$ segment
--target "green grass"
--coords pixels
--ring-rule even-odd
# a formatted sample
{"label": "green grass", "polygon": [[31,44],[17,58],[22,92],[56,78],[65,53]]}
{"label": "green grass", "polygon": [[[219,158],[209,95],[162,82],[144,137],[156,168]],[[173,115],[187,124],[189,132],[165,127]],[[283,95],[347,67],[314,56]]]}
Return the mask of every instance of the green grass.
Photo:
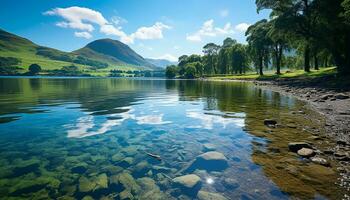
{"label": "green grass", "polygon": [[326,68],[322,68],[319,70],[312,70],[308,73],[303,70],[296,70],[292,71],[288,70],[288,72],[284,71],[283,70],[281,75],[276,75],[275,72],[269,71],[271,72],[267,72],[262,76],[261,76],[255,73],[249,73],[242,75],[229,75],[219,76],[209,77],[209,79],[220,80],[272,80],[282,78],[288,79],[291,78],[313,78],[325,76],[335,74],[336,72],[336,68],[334,67],[330,67]]}

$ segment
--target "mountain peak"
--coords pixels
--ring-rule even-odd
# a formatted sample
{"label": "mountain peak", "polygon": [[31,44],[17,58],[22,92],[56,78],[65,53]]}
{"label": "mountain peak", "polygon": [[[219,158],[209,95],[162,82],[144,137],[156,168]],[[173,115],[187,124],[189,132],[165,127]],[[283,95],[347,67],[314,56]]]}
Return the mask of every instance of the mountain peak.
{"label": "mountain peak", "polygon": [[83,48],[76,51],[74,53],[82,54],[86,56],[100,57],[100,59],[104,59],[101,57],[106,56],[110,59],[112,59],[121,62],[119,63],[124,63],[134,65],[148,67],[155,67],[147,61],[141,56],[134,51],[127,45],[117,40],[115,40],[108,38],[103,38],[105,39],[100,39],[93,41],[88,44]]}

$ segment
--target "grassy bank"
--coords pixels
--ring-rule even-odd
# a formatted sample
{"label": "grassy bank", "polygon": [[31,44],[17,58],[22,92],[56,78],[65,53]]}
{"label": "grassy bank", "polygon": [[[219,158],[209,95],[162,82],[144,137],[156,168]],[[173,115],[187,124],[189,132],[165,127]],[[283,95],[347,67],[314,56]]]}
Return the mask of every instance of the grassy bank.
{"label": "grassy bank", "polygon": [[249,73],[242,75],[225,75],[219,76],[207,77],[207,79],[212,80],[238,80],[261,81],[269,81],[278,82],[279,84],[283,84],[293,86],[298,86],[317,87],[333,89],[339,89],[345,91],[350,90],[350,77],[344,77],[338,76],[337,72],[335,67],[329,67],[327,68],[322,68],[319,70],[312,70],[308,73],[302,70],[286,71],[282,71],[282,75],[277,75],[273,72],[267,72],[262,76],[258,75],[255,73]]}
{"label": "grassy bank", "polygon": [[330,67],[328,68],[322,68],[319,70],[312,70],[308,73],[303,70],[299,70],[289,71],[291,70],[282,71],[282,75],[276,75],[273,71],[269,72],[267,72],[262,76],[259,75],[255,73],[249,73],[241,75],[227,75],[208,77],[208,79],[221,80],[267,80],[284,79],[305,78],[314,78],[327,76],[334,75],[336,74],[336,70],[335,67]]}

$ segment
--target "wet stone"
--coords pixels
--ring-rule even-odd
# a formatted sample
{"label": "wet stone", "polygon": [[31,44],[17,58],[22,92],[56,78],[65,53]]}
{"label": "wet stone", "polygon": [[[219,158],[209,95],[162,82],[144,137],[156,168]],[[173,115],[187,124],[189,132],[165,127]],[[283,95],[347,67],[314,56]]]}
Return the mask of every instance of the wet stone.
{"label": "wet stone", "polygon": [[313,157],[312,156],[311,161],[317,164],[318,164],[325,166],[330,166],[330,164],[326,159],[319,157]]}
{"label": "wet stone", "polygon": [[174,178],[173,181],[176,184],[182,187],[188,188],[191,189],[195,188],[195,187],[201,183],[201,181],[200,177],[194,174],[188,174],[190,175],[186,175]]}
{"label": "wet stone", "polygon": [[292,142],[288,144],[288,146],[289,150],[296,153],[298,151],[303,148],[307,148],[312,149],[311,145],[307,143],[303,142]]}
{"label": "wet stone", "polygon": [[264,125],[268,126],[271,127],[269,126],[273,127],[277,125],[277,121],[273,119],[265,119],[264,121]]}
{"label": "wet stone", "polygon": [[224,186],[229,189],[232,190],[236,189],[237,188],[240,186],[237,180],[233,178],[225,178],[223,182]]}
{"label": "wet stone", "polygon": [[209,171],[221,171],[227,168],[228,166],[228,161],[227,159],[222,153],[214,151],[210,151],[212,152],[207,152],[196,157],[195,161],[194,161],[186,171],[193,171],[197,169],[203,169]]}
{"label": "wet stone", "polygon": [[214,144],[208,143],[204,143],[206,144],[203,144],[204,151],[212,151],[216,150],[216,146]]}
{"label": "wet stone", "polygon": [[227,198],[220,194],[216,193],[215,193],[204,191],[202,191],[202,190],[198,192],[197,197],[200,200],[228,200]]}
{"label": "wet stone", "polygon": [[303,148],[299,150],[298,149],[297,154],[303,157],[310,158],[308,157],[312,157],[316,154],[315,153],[312,149],[307,148]]}

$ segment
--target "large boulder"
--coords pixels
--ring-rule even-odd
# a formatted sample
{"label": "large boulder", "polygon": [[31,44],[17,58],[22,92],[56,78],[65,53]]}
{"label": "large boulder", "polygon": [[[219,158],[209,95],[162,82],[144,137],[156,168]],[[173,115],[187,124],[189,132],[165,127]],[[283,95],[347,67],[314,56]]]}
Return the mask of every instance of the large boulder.
{"label": "large boulder", "polygon": [[210,151],[202,154],[196,157],[196,158],[192,163],[192,164],[185,170],[191,172],[196,170],[197,169],[203,169],[207,171],[221,171],[227,168],[228,166],[228,161],[227,159],[222,153],[214,151]]}
{"label": "large boulder", "polygon": [[202,191],[202,190],[198,192],[197,197],[200,200],[228,200],[228,199],[220,194],[216,193],[206,192],[208,191]]}
{"label": "large boulder", "polygon": [[311,145],[307,143],[303,142],[292,142],[288,144],[288,146],[289,150],[296,153],[298,151],[303,148],[307,148],[312,149]]}

